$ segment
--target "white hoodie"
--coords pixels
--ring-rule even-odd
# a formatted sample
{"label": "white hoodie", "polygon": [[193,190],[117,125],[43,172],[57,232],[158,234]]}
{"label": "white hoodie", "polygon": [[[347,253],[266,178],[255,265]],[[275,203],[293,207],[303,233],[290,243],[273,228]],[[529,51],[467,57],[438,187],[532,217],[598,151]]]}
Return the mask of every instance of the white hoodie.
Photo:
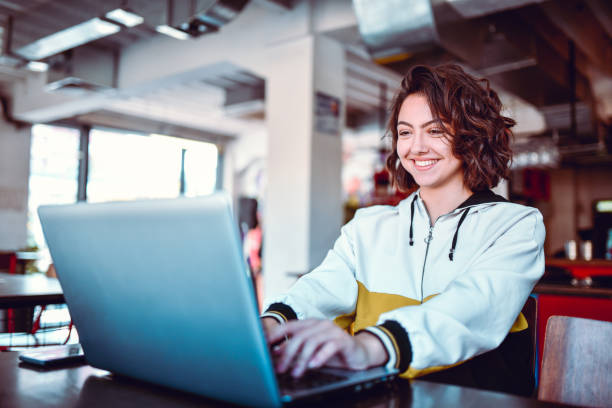
{"label": "white hoodie", "polygon": [[544,257],[543,246],[545,231],[541,214],[537,209],[511,203],[487,190],[474,194],[456,209],[442,216],[431,226],[426,208],[417,191],[395,206],[375,206],[359,210],[353,219],[343,227],[340,236],[320,266],[298,280],[287,293],[267,300],[264,316],[272,316],[278,319],[305,318],[333,319],[352,334],[366,329],[381,338],[389,356],[388,366],[398,367],[403,377],[412,378],[453,367],[499,346],[509,334],[526,330],[527,324],[520,311],[530,293],[544,271]]}

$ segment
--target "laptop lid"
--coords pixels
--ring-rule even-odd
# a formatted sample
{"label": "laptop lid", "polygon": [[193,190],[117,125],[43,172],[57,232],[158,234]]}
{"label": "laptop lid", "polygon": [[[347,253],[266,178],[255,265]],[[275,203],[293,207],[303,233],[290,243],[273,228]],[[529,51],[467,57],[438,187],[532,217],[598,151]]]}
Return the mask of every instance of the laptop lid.
{"label": "laptop lid", "polygon": [[44,232],[72,318],[79,332],[80,340],[88,361],[91,365],[123,375],[230,402],[255,406],[280,406],[281,400],[258,314],[256,301],[241,252],[237,229],[231,213],[229,199],[224,193],[201,198],[52,206],[40,206],[39,213]]}

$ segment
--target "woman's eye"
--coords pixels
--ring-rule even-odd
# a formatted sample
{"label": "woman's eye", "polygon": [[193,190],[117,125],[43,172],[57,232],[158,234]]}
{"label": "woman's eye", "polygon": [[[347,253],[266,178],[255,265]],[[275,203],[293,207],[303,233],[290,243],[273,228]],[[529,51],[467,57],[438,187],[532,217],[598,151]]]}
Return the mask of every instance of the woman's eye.
{"label": "woman's eye", "polygon": [[444,133],[445,132],[441,129],[437,128],[432,128],[434,129],[430,129],[429,132],[431,135],[439,137],[443,135]]}
{"label": "woman's eye", "polygon": [[404,136],[404,137],[412,135],[411,134],[411,132],[407,130],[403,130],[398,132],[399,136]]}

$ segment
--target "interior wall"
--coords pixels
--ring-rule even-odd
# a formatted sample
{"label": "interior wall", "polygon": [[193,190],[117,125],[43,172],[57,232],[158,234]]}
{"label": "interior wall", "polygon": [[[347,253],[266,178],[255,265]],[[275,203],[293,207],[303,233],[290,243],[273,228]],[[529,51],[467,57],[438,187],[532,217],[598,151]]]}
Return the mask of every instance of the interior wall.
{"label": "interior wall", "polygon": [[235,187],[237,195],[243,195],[263,200],[265,197],[266,175],[266,165],[268,146],[267,130],[264,126],[258,127],[247,133],[239,135],[229,146],[234,162],[232,171],[235,177]]}
{"label": "interior wall", "polygon": [[30,134],[31,130],[29,126],[18,129],[13,125],[0,119],[0,251],[9,251],[23,249],[27,243],[27,215],[30,145]]}
{"label": "interior wall", "polygon": [[565,241],[572,239],[579,239],[576,230],[589,229],[593,227],[593,220],[592,205],[595,200],[604,199],[612,199],[612,184],[611,180],[612,170],[606,168],[592,169],[560,169],[550,171],[551,180],[551,190],[550,213],[545,219],[547,236],[545,246],[547,254],[552,254],[562,249]]}
{"label": "interior wall", "polygon": [[594,201],[605,199],[612,199],[612,169],[601,169],[597,170],[591,169],[581,169],[576,172],[576,182],[577,216],[577,225],[579,229],[593,228],[593,215],[592,206]]}
{"label": "interior wall", "polygon": [[558,169],[550,171],[550,204],[547,211],[543,211],[544,220],[546,229],[545,251],[547,255],[551,255],[555,252],[562,249],[565,241],[576,238],[575,225],[575,213],[576,204],[574,186],[574,182],[575,170],[569,169]]}

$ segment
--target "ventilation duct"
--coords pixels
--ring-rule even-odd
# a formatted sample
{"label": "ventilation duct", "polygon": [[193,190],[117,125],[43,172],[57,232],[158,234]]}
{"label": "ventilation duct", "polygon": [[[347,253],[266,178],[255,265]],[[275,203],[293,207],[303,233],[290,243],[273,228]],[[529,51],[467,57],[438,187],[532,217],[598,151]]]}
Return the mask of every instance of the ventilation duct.
{"label": "ventilation duct", "polygon": [[480,48],[484,42],[478,40],[487,35],[488,27],[476,24],[472,21],[467,25],[469,19],[531,4],[542,2],[543,0],[412,0],[408,2],[401,0],[372,1],[368,0],[352,0],[362,38],[370,54],[376,59],[384,59],[419,52],[439,46],[465,60],[469,60],[480,55]]}
{"label": "ventilation duct", "polygon": [[116,66],[118,55],[110,50],[96,49],[89,47],[79,47],[66,53],[58,55],[49,59],[49,68],[47,76],[47,84],[44,89],[49,92],[59,92],[74,95],[111,90],[116,87],[116,71],[106,68]]}
{"label": "ventilation duct", "polygon": [[188,9],[188,3],[183,1],[170,1],[168,7],[167,20],[166,24],[174,29],[180,30],[192,37],[197,37],[204,34],[218,31],[221,27],[234,19],[240,12],[248,2],[248,0],[200,0],[193,4]]}
{"label": "ventilation duct", "polygon": [[[537,37],[521,27],[509,27],[513,20],[504,17],[519,13],[507,13],[512,9],[530,7],[546,0],[415,0],[408,1],[398,0],[372,1],[366,0],[352,0],[359,29],[366,48],[374,59],[401,74],[405,74],[413,64],[421,63],[434,65],[448,61],[463,62],[470,73],[479,76],[485,76],[494,83],[497,89],[506,89],[520,98],[519,105],[524,101],[528,103],[529,110],[545,106],[564,104],[568,102],[566,95],[570,85],[567,77],[562,74],[564,61],[561,57],[554,59],[555,53],[542,54],[548,49],[533,39]],[[578,91],[586,89],[584,76],[577,79]],[[589,103],[587,92],[578,92],[577,98]]]}
{"label": "ventilation duct", "polygon": [[353,0],[354,7],[358,23],[360,33],[371,55],[375,58],[385,58],[390,56],[419,51],[430,48],[439,42],[436,29],[432,7],[430,0],[413,0],[408,8],[405,1],[399,0],[378,1],[358,0]]}
{"label": "ventilation duct", "polygon": [[[43,2],[31,13],[24,13],[13,18],[7,28],[6,55],[10,55],[11,50],[22,59],[41,60],[49,64],[48,81],[47,90],[73,93],[92,92],[115,88],[117,83],[116,70],[107,67],[117,67],[118,52],[123,45],[132,43],[135,38],[144,38],[153,35],[153,28],[165,25],[189,38],[217,31],[237,17],[249,0],[174,0],[149,2],[137,1],[110,0],[105,2],[82,1],[78,11],[60,16],[57,10],[70,10],[73,2],[66,0],[57,0],[52,2]],[[114,30],[104,33],[110,40],[93,35],[87,36],[76,29],[83,31],[84,22],[99,20]],[[131,23],[124,19],[119,21],[115,13],[121,5],[123,11],[128,10],[132,17],[138,17],[141,24]],[[48,16],[44,25],[40,24],[42,16]],[[94,40],[98,42],[95,47],[86,43]],[[61,44],[55,38],[61,39],[65,42]]]}
{"label": "ventilation duct", "polygon": [[223,107],[225,113],[231,116],[247,118],[252,117],[263,117],[265,113],[265,82],[262,80],[259,84],[252,86],[243,86],[226,89],[226,95]]}

